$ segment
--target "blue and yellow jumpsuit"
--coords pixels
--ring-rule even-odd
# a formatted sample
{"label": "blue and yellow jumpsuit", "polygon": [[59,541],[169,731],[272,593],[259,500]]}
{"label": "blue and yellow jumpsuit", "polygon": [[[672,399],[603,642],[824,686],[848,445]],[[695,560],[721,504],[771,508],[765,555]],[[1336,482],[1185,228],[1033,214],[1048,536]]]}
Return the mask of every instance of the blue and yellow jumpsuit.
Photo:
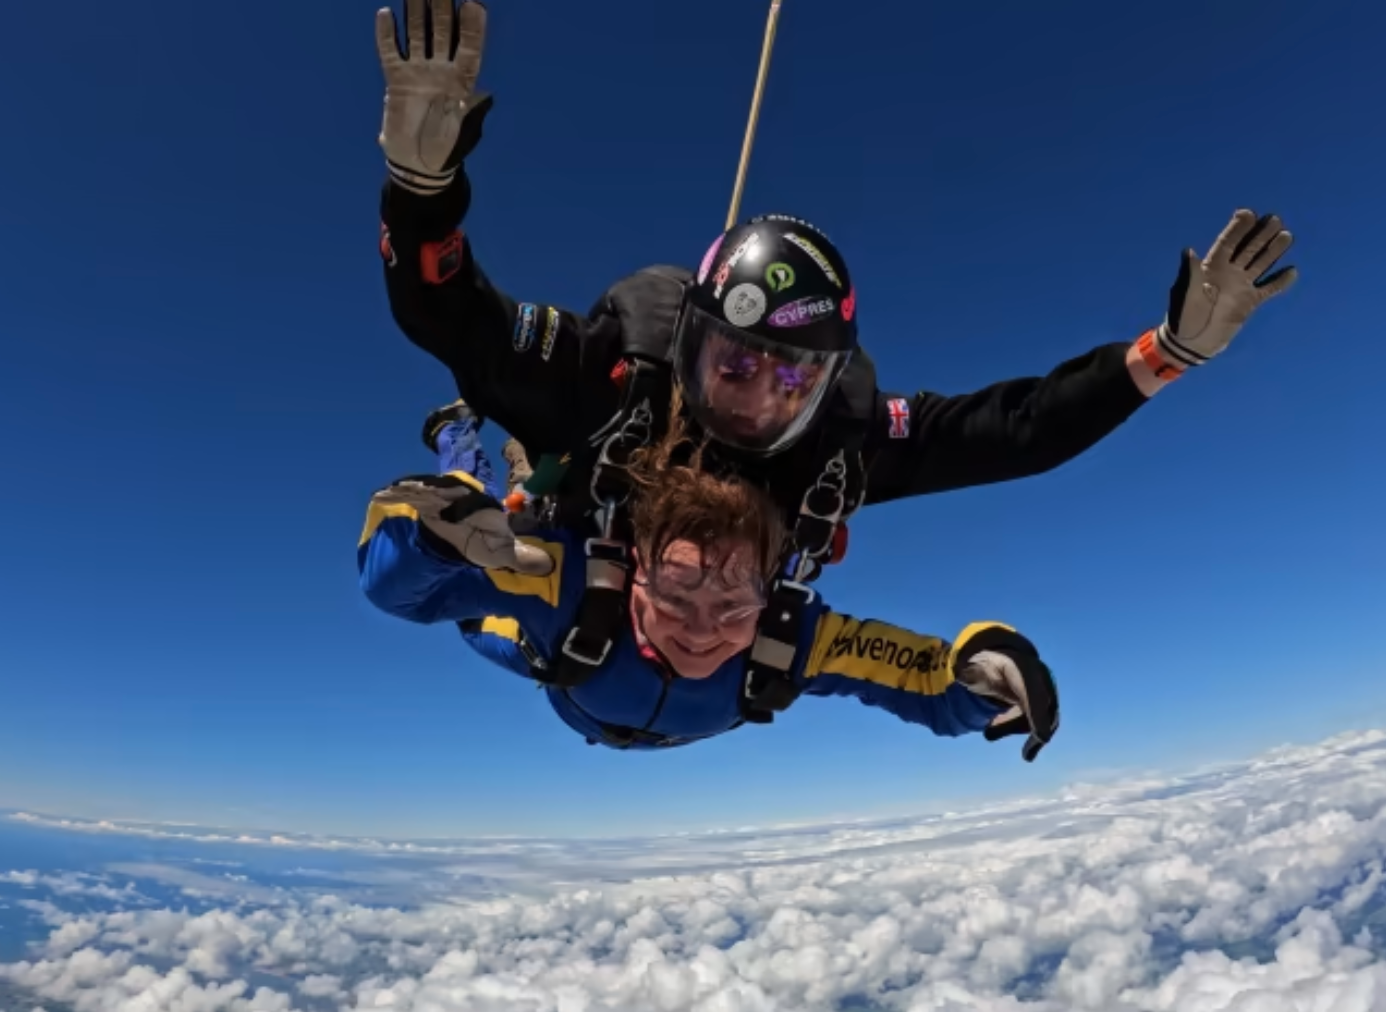
{"label": "blue and yellow jumpsuit", "polygon": [[[582,538],[563,530],[542,529],[522,538],[550,555],[556,565],[548,577],[533,577],[502,570],[486,570],[438,553],[420,535],[418,516],[408,505],[371,503],[358,549],[359,580],[368,599],[384,612],[418,623],[459,622],[472,646],[489,659],[517,673],[532,677],[535,664],[547,664],[571,627],[586,580]],[[955,665],[971,637],[996,624],[969,625],[954,643],[870,619],[860,619],[831,610],[819,597],[809,607],[791,674],[804,696],[847,696],[948,737],[981,731],[1004,707],[970,691],[954,679]],[[629,625],[605,664],[584,685],[574,688],[545,687],[552,707],[567,725],[590,741],[621,748],[646,749],[682,745],[727,732],[741,725],[740,700],[745,682],[745,653],[732,659],[705,680],[682,679],[641,649]],[[489,466],[477,472],[479,445],[469,419],[438,440],[444,470],[462,476],[482,490]]]}

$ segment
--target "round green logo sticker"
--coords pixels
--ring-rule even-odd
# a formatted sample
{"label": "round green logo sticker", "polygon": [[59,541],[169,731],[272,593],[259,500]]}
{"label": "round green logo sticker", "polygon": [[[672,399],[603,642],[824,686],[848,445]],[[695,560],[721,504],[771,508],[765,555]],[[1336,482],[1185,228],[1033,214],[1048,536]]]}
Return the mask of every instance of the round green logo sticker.
{"label": "round green logo sticker", "polygon": [[775,292],[781,292],[793,286],[795,282],[795,273],[789,265],[781,262],[775,262],[768,265],[765,272],[765,279],[769,288]]}

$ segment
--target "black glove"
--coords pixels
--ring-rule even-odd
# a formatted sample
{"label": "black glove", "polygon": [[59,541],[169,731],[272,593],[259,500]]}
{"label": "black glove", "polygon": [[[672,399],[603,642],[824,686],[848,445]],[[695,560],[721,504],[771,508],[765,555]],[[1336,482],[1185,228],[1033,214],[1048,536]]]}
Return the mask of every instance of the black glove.
{"label": "black glove", "polygon": [[1057,687],[1050,671],[1028,639],[1008,629],[994,626],[984,629],[966,641],[955,662],[955,679],[973,692],[996,701],[1009,708],[995,717],[984,731],[985,740],[992,741],[1018,734],[1027,734],[1028,738],[1022,749],[1022,759],[1031,763],[1059,729],[1060,715]]}

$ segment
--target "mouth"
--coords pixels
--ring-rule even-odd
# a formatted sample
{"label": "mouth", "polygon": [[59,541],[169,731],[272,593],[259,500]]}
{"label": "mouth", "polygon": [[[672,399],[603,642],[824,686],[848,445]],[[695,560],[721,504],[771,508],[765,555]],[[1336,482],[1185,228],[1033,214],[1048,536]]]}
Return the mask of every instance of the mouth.
{"label": "mouth", "polygon": [[750,416],[733,415],[731,419],[731,427],[740,434],[754,435],[760,432],[765,426],[758,418]]}
{"label": "mouth", "polygon": [[715,652],[720,647],[720,643],[713,643],[702,649],[693,647],[681,640],[674,638],[673,642],[678,649],[685,654],[694,657],[703,657],[708,656]]}

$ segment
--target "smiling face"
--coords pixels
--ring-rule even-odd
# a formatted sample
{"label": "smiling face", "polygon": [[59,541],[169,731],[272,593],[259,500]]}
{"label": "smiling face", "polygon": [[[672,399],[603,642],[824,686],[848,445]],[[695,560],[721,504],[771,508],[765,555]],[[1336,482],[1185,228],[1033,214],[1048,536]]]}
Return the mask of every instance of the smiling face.
{"label": "smiling face", "polygon": [[639,557],[630,603],[637,627],[680,677],[703,680],[753,642],[764,602],[763,583],[753,547],[748,543],[734,543],[706,552],[690,540],[671,541],[658,564],[648,565]]}

